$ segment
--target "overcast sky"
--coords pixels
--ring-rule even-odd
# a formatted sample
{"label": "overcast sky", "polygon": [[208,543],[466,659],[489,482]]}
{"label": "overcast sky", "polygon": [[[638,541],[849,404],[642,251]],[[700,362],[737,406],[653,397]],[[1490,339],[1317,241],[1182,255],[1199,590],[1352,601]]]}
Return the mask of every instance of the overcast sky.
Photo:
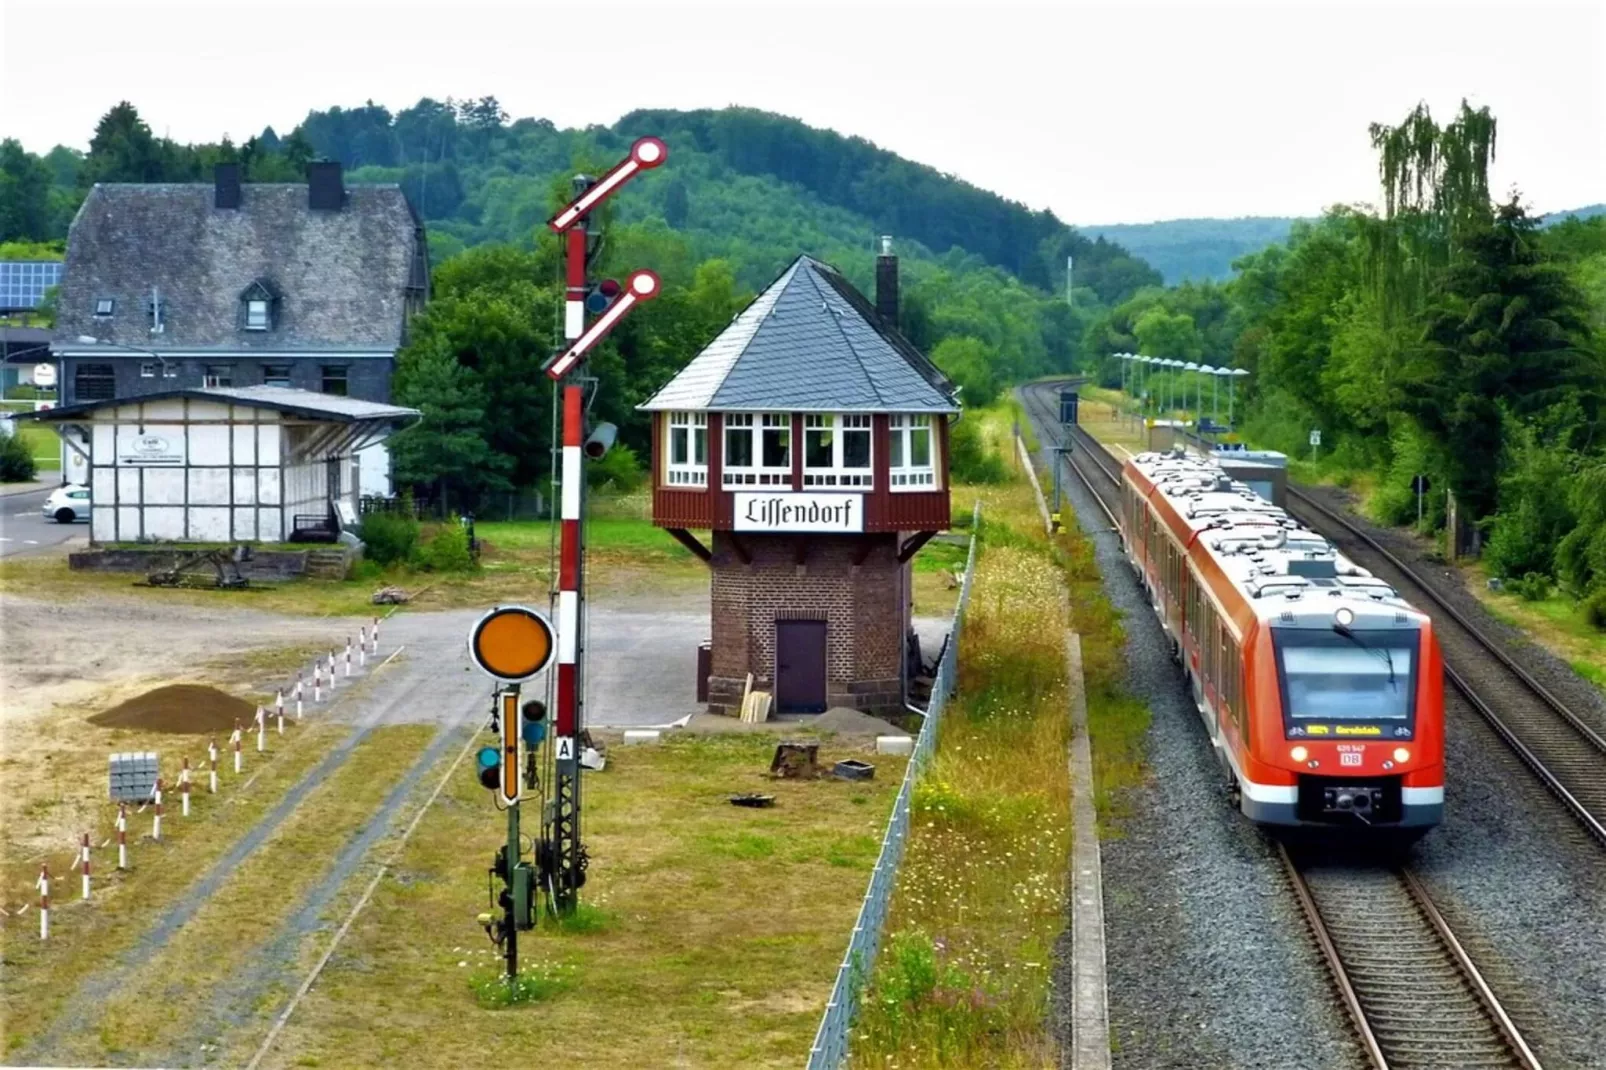
{"label": "overcast sky", "polygon": [[375,101],[398,111],[422,97],[496,95],[513,117],[542,116],[562,125],[610,123],[634,107],[756,106],[858,136],[1075,223],[1102,223],[1205,216],[1311,215],[1330,203],[1375,200],[1377,163],[1366,138],[1369,121],[1399,121],[1419,99],[1447,119],[1462,97],[1491,108],[1500,123],[1494,189],[1516,185],[1541,212],[1606,200],[1606,2],[1471,5],[1451,2],[1220,4],[1066,3],[1030,6],[885,2],[694,6],[672,3],[489,3],[470,0],[210,0],[203,2],[0,0],[0,132],[39,152],[59,143],[85,148],[97,118],[119,99],[131,100],[156,132],[184,141],[243,139],[269,125],[287,133],[310,109]]}

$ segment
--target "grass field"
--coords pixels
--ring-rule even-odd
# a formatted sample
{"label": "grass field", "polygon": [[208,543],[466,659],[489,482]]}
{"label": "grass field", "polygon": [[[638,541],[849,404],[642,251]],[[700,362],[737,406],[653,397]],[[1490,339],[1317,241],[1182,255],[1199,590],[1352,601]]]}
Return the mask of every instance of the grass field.
{"label": "grass field", "polygon": [[[61,445],[60,438],[51,428],[29,421],[20,421],[15,424],[15,432],[28,447],[35,460],[37,467],[42,471],[59,471]],[[27,411],[32,411],[32,406],[30,402],[27,407]]]}
{"label": "grass field", "polygon": [[[495,977],[501,962],[474,918],[486,905],[485,867],[506,833],[488,795],[464,768],[418,829],[334,960],[291,1021],[267,1066],[442,1066],[566,1063],[591,1067],[796,1067],[803,1062],[864,888],[904,762],[877,755],[874,781],[771,781],[765,776],[775,736],[677,737],[660,747],[612,748],[608,770],[587,779],[587,842],[592,855],[582,925],[567,931],[549,923],[519,937],[527,977],[540,978],[545,999],[501,1008],[482,1005],[473,984]],[[777,795],[773,810],[731,807],[727,794],[751,789]],[[856,751],[843,742],[826,742],[820,756],[834,761]]]}
{"label": "grass field", "polygon": [[1588,623],[1578,602],[1560,593],[1553,593],[1543,600],[1527,601],[1508,591],[1490,591],[1487,584],[1488,574],[1482,567],[1468,569],[1468,588],[1496,618],[1521,631],[1572,667],[1577,674],[1606,690],[1606,634]]}

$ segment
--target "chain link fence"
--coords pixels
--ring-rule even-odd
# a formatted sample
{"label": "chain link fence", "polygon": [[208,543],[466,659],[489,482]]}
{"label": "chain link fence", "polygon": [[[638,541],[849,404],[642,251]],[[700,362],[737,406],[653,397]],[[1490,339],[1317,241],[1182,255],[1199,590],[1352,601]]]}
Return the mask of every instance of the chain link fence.
{"label": "chain link fence", "polygon": [[959,641],[973,580],[981,511],[979,501],[973,510],[970,545],[948,641],[934,678],[928,711],[901,784],[865,897],[809,1055],[808,1070],[835,1070],[846,1060],[854,1017],[878,953],[882,931],[908,835],[913,790],[934,751],[944,709],[956,686]]}

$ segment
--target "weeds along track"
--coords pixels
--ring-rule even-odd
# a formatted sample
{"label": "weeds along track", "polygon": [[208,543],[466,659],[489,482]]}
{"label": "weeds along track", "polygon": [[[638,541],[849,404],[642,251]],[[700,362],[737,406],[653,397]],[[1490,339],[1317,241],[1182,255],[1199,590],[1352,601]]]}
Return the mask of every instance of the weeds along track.
{"label": "weeds along track", "polygon": [[1407,870],[1304,859],[1297,850],[1278,849],[1294,891],[1370,1062],[1379,1070],[1469,1070],[1473,1068],[1541,1069],[1538,1061],[1419,880]]}
{"label": "weeds along track", "polygon": [[[1606,847],[1606,750],[1606,738],[1525,669],[1500,643],[1473,624],[1414,569],[1349,518],[1290,483],[1290,513],[1393,586],[1408,600],[1430,612],[1444,654],[1446,679],[1476,713],[1483,718],[1561,804],[1601,846]],[[1101,501],[1108,515],[1118,507],[1119,467],[1101,443],[1079,427],[1060,430],[1057,408],[1058,383],[1032,384],[1021,390],[1025,403],[1047,433],[1074,442],[1070,465]]]}

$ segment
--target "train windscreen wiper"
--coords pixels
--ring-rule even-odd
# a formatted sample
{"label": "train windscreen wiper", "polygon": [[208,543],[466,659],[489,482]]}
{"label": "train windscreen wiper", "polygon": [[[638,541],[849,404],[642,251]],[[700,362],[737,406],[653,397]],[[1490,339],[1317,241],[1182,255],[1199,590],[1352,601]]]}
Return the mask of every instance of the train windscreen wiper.
{"label": "train windscreen wiper", "polygon": [[1396,674],[1391,652],[1387,648],[1371,647],[1364,642],[1345,626],[1335,622],[1332,627],[1335,632],[1353,643],[1362,650],[1379,657],[1385,662],[1389,672],[1389,684],[1391,689],[1396,686]]}

